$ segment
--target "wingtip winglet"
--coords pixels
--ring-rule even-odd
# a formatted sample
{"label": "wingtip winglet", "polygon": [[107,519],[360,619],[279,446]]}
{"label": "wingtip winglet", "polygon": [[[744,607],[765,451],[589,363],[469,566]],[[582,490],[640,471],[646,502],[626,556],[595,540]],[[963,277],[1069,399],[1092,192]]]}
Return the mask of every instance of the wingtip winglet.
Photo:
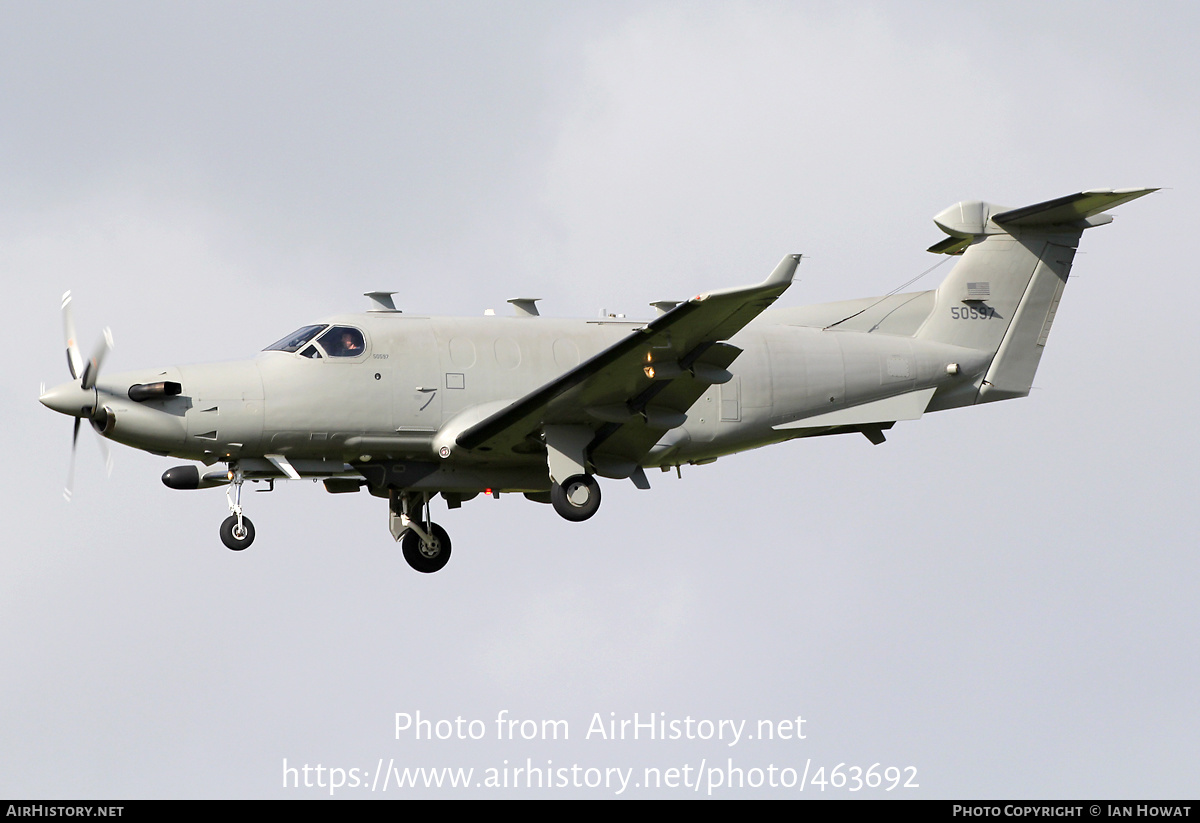
{"label": "wingtip winglet", "polygon": [[788,254],[765,280],[758,284],[751,286],[713,290],[699,294],[691,299],[688,303],[697,303],[716,296],[759,294],[763,290],[779,290],[772,297],[776,297],[789,287],[792,282],[802,254]]}
{"label": "wingtip winglet", "polygon": [[784,286],[789,285],[792,281],[802,256],[803,255],[797,253],[788,255],[783,258],[771,274],[763,283],[764,286]]}

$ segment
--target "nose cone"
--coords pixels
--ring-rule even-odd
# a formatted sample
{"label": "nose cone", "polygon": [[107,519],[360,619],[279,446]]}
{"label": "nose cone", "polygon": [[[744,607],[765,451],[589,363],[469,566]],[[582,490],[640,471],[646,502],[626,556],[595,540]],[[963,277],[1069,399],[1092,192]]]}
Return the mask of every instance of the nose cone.
{"label": "nose cone", "polygon": [[47,407],[62,414],[75,417],[83,417],[88,415],[85,410],[96,406],[96,394],[94,389],[84,390],[78,382],[62,384],[48,390],[39,397],[40,402]]}

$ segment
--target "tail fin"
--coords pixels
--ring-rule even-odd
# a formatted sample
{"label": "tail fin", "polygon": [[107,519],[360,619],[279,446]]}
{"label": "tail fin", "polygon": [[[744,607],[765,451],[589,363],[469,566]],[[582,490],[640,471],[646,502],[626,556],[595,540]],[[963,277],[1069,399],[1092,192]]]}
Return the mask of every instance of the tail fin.
{"label": "tail fin", "polygon": [[1028,395],[1083,230],[1113,221],[1103,211],[1158,190],[1148,189],[1091,190],[1021,208],[1009,209],[977,201],[963,201],[938,214],[933,220],[950,237],[928,249],[932,252],[963,255],[960,262],[936,291],[934,308],[916,333],[916,337],[995,353],[974,399],[962,401],[979,403]]}

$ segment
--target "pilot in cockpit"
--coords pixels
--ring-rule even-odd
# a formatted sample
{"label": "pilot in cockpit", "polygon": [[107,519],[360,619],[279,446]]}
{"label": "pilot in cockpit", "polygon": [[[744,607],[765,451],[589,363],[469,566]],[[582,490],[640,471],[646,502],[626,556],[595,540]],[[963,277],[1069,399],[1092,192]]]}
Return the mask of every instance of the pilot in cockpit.
{"label": "pilot in cockpit", "polygon": [[361,331],[354,328],[335,326],[319,338],[318,341],[330,357],[356,357],[364,352],[364,339]]}

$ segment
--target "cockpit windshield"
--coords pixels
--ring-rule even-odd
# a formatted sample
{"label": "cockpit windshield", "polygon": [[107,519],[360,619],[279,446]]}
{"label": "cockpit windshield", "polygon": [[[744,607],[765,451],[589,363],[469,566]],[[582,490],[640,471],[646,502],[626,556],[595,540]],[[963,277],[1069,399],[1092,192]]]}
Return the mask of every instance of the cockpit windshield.
{"label": "cockpit windshield", "polygon": [[302,328],[266,347],[263,351],[274,351],[295,352],[299,349],[325,327],[324,325],[310,325]]}

